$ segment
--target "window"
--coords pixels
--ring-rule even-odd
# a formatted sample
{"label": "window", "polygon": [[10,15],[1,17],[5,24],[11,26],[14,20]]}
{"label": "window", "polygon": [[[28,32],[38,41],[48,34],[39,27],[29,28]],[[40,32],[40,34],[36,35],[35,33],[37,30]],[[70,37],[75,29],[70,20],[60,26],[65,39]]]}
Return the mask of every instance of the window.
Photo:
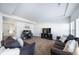
{"label": "window", "polygon": [[79,18],[77,19],[76,20],[76,37],[79,37]]}
{"label": "window", "polygon": [[75,35],[75,31],[74,24],[75,24],[73,20],[71,23],[71,34],[74,35]]}

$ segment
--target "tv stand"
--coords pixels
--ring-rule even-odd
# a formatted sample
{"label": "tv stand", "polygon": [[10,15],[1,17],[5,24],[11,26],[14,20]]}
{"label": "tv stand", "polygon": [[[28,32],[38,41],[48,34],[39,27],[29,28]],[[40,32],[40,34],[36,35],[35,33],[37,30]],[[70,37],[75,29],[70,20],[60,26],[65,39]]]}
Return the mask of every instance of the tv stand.
{"label": "tv stand", "polygon": [[52,34],[50,33],[41,33],[41,38],[43,38],[47,39],[52,40]]}

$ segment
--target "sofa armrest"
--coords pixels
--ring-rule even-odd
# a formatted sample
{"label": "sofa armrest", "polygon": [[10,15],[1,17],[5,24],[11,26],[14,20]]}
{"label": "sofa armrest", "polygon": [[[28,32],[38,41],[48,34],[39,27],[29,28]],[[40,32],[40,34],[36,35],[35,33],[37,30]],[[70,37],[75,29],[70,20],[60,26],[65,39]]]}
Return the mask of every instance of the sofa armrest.
{"label": "sofa armrest", "polygon": [[64,47],[60,45],[55,44],[54,47],[55,48],[62,50],[64,49]]}
{"label": "sofa armrest", "polygon": [[60,46],[65,47],[65,44],[62,42],[58,40],[54,42],[56,43],[55,44]]}
{"label": "sofa armrest", "polygon": [[63,42],[59,41],[55,41],[54,47],[62,50],[64,49],[65,45]]}
{"label": "sofa armrest", "polygon": [[56,48],[52,48],[51,51],[51,55],[72,55],[72,53],[68,52],[66,52],[62,50]]}

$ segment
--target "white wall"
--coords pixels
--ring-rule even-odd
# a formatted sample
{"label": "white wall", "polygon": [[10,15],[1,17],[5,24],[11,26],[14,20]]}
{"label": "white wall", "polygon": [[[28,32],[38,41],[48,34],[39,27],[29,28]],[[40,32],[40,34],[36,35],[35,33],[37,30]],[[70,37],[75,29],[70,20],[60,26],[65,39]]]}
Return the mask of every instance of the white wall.
{"label": "white wall", "polygon": [[52,34],[57,36],[58,35],[68,35],[69,33],[69,24],[70,18],[68,17],[66,18],[65,16],[64,18],[60,17],[61,18],[56,18],[53,20],[49,22],[49,19],[48,22],[40,22],[36,24],[35,23],[34,31],[34,35],[37,36],[41,36],[42,30],[42,28],[51,28],[51,32]]}
{"label": "white wall", "polygon": [[69,23],[40,23],[36,25],[35,28],[35,36],[40,36],[42,32],[42,28],[51,28],[51,32],[52,34],[57,36],[58,35],[62,35],[60,36],[64,35],[68,35],[69,33]]}
{"label": "white wall", "polygon": [[[4,23],[3,21],[4,25],[3,30],[5,35],[9,35],[8,31],[9,29],[9,25],[13,24],[14,25],[14,29],[15,33],[13,34],[17,34],[15,35],[20,36],[23,30],[27,30],[28,29],[32,31],[33,34],[34,32],[33,23],[29,22],[26,22],[23,20],[24,21],[20,20],[17,19],[4,17]],[[12,26],[11,28],[13,28]]]}
{"label": "white wall", "polygon": [[[34,29],[33,26],[34,28],[33,24],[31,24],[23,22],[18,21],[17,23],[16,21],[17,26],[16,31],[17,32],[17,36],[20,36],[23,30],[31,30],[32,32],[33,33],[34,33]],[[28,28],[25,28],[26,27]]]}

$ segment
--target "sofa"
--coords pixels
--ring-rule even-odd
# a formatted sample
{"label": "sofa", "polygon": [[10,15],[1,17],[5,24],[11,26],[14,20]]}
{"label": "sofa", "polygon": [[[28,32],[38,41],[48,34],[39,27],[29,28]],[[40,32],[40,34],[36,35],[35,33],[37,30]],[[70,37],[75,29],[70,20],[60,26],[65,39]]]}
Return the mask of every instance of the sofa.
{"label": "sofa", "polygon": [[[71,55],[75,53],[77,46],[78,40],[77,42],[78,38],[77,40],[73,39],[76,38],[72,35],[69,35],[65,41],[63,42],[58,39],[57,41],[56,39],[54,46],[51,50],[51,54],[54,55]],[[74,52],[71,52],[72,51]]]}
{"label": "sofa", "polygon": [[55,48],[54,48],[52,49],[51,50],[51,55],[72,55],[72,53],[68,52]]}
{"label": "sofa", "polygon": [[26,39],[32,38],[33,34],[32,34],[31,30],[23,30],[22,35],[21,33],[21,37],[23,40]]}
{"label": "sofa", "polygon": [[[21,39],[17,38],[19,39],[15,39],[11,36],[8,36],[6,39],[1,41],[0,55],[33,55],[34,54],[35,46],[35,42],[31,44],[25,42]],[[23,43],[22,44],[22,42],[23,42]]]}

